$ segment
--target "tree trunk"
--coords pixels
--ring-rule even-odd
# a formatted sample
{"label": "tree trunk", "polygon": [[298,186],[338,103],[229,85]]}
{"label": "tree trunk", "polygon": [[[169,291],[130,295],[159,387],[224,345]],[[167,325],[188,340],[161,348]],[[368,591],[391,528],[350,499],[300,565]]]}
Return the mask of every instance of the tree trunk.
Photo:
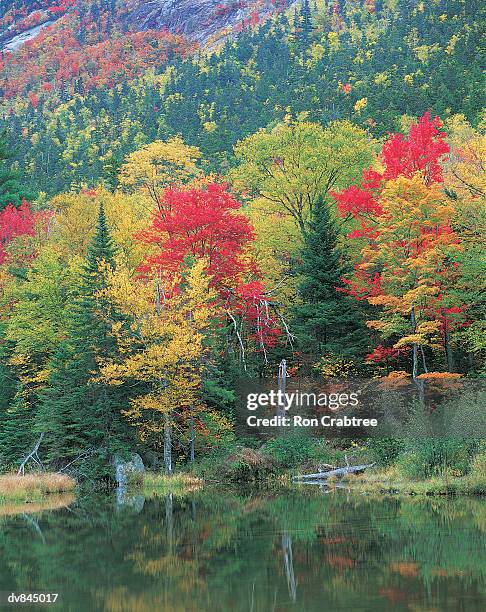
{"label": "tree trunk", "polygon": [[444,347],[446,355],[448,371],[452,373],[454,372],[454,364],[453,357],[451,349],[449,342],[449,335],[446,329],[444,336]]}
{"label": "tree trunk", "polygon": [[167,546],[170,554],[172,554],[173,546],[174,535],[173,512],[173,494],[171,493],[166,496],[165,503],[166,533],[167,535]]}
{"label": "tree trunk", "polygon": [[[412,374],[414,381],[417,377],[418,373],[418,346],[415,342],[413,345],[413,363]],[[414,306],[412,306],[411,315],[411,320],[412,332],[415,333],[416,329],[416,325],[415,310]]]}
{"label": "tree trunk", "polygon": [[426,373],[428,373],[428,369],[427,367],[425,355],[424,350],[422,344],[420,347],[421,350],[422,360],[424,371]]}
{"label": "tree trunk", "polygon": [[195,440],[196,436],[195,423],[195,419],[193,415],[191,413],[190,420],[190,448],[189,459],[192,464],[195,460]]}
{"label": "tree trunk", "polygon": [[297,594],[297,584],[294,572],[292,549],[292,541],[288,533],[283,533],[281,543],[284,562],[284,568],[287,580],[289,594],[292,600],[296,602]]}
{"label": "tree trunk", "polygon": [[[286,392],[287,375],[287,371],[286,360],[282,359],[279,366],[278,377],[278,389],[284,397]],[[285,415],[285,404],[280,406],[280,403],[277,407],[277,416],[281,416]]]}
{"label": "tree trunk", "polygon": [[351,473],[360,473],[364,471],[368,468],[372,467],[376,464],[372,463],[373,464],[366,464],[355,466],[348,466],[341,468],[339,468],[325,472],[321,472],[310,474],[305,474],[298,476],[294,477],[294,480],[307,480],[305,479],[313,480],[326,479],[332,477],[341,477]]}
{"label": "tree trunk", "polygon": [[172,448],[171,431],[170,414],[164,414],[164,461],[165,473],[168,475],[172,474]]}

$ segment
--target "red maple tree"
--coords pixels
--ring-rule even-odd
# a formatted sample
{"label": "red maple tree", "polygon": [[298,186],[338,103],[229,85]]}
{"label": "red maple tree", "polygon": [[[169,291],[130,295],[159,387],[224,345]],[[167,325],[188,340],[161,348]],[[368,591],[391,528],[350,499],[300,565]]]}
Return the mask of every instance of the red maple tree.
{"label": "red maple tree", "polygon": [[155,246],[155,253],[147,257],[139,270],[146,275],[157,273],[169,288],[175,279],[180,278],[188,261],[203,259],[207,262],[206,271],[218,296],[219,304],[230,317],[240,317],[250,329],[249,336],[255,340],[262,351],[275,344],[281,333],[271,312],[259,274],[250,249],[255,237],[253,229],[248,218],[239,212],[241,205],[227,190],[225,185],[212,183],[201,189],[170,188],[165,191],[163,208],[154,214],[150,227],[137,238],[143,242]]}

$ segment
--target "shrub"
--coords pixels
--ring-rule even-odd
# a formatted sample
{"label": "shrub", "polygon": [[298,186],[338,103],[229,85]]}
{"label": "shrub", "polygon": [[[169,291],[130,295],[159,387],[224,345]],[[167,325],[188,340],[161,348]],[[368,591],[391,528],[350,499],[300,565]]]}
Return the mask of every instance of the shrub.
{"label": "shrub", "polygon": [[403,450],[404,446],[404,441],[400,439],[388,437],[386,438],[370,438],[367,443],[368,450],[370,451],[371,456],[371,460],[381,466],[391,466]]}
{"label": "shrub", "polygon": [[412,441],[407,444],[409,451],[398,460],[397,465],[401,474],[405,477],[417,480],[445,474],[460,476],[468,472],[472,456],[477,450],[479,442],[452,438],[425,438]]}
{"label": "shrub", "polygon": [[483,452],[475,456],[472,461],[469,475],[467,477],[465,485],[468,493],[479,494],[486,494],[486,453]]}
{"label": "shrub", "polygon": [[262,447],[262,451],[265,456],[270,458],[277,464],[282,467],[292,468],[315,457],[316,446],[315,441],[309,437],[289,435],[275,438],[270,440]]}

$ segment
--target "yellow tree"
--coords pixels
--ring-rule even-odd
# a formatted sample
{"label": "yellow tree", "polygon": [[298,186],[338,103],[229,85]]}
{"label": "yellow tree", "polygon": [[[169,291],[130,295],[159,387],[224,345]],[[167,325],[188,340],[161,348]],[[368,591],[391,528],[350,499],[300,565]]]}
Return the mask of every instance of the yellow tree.
{"label": "yellow tree", "polygon": [[445,186],[450,195],[455,196],[463,200],[467,199],[482,200],[483,204],[486,196],[486,135],[472,128],[463,115],[455,115],[448,121],[447,126],[450,132],[449,140],[451,147],[449,158],[445,164],[444,180]]}
{"label": "yellow tree", "polygon": [[78,193],[67,193],[56,196],[50,202],[50,207],[55,213],[50,225],[50,239],[61,253],[66,256],[71,257],[75,255],[83,257],[95,231],[97,211],[101,202],[104,208],[113,238],[119,250],[133,267],[139,264],[146,253],[146,248],[133,239],[134,234],[144,229],[149,218],[150,200],[140,194],[130,195],[119,192],[113,194],[102,188],[94,190],[84,190]]}
{"label": "yellow tree", "polygon": [[280,304],[286,309],[295,301],[297,291],[298,277],[294,272],[295,262],[299,258],[303,243],[302,235],[291,217],[281,211],[269,210],[268,203],[262,198],[256,198],[243,210],[249,217],[255,232],[255,241],[253,247],[255,259],[264,280],[264,284],[273,302]]}
{"label": "yellow tree", "polygon": [[236,144],[234,153],[240,164],[231,175],[235,185],[253,197],[263,198],[269,210],[290,215],[304,236],[313,208],[320,197],[326,197],[331,191],[345,187],[361,174],[361,170],[373,162],[373,148],[365,131],[347,121],[330,123],[327,127],[303,120],[290,120],[279,124],[270,131],[263,129]]}
{"label": "yellow tree", "polygon": [[201,175],[197,162],[201,158],[201,153],[197,147],[186,145],[180,136],[175,136],[166,141],[158,140],[143,147],[127,156],[126,161],[123,165],[120,172],[120,184],[128,189],[141,190],[149,195],[159,210],[163,210],[163,190],[168,187],[184,184]]}
{"label": "yellow tree", "polygon": [[163,436],[164,461],[166,473],[172,473],[172,442],[174,417],[189,413],[191,425],[191,458],[194,453],[194,416],[196,409],[202,407],[201,394],[201,371],[206,349],[205,337],[212,314],[211,303],[215,296],[209,286],[209,280],[204,272],[205,262],[201,260],[195,263],[185,279],[181,278],[162,294],[156,283],[134,277],[127,268],[119,265],[111,277],[108,291],[111,298],[128,317],[130,325],[115,324],[115,331],[124,360],[102,364],[102,376],[110,384],[117,385],[129,379],[138,391],[130,401],[130,407],[126,412],[127,418],[138,428],[141,439],[146,439],[149,435],[158,439]]}
{"label": "yellow tree", "polygon": [[427,368],[423,351],[424,346],[447,348],[444,338],[444,316],[446,312],[460,312],[452,291],[458,276],[456,260],[463,247],[451,226],[455,213],[455,207],[442,191],[438,184],[426,185],[418,173],[411,178],[402,176],[386,182],[379,201],[381,212],[373,226],[373,235],[361,252],[361,261],[356,267],[357,282],[353,288],[356,295],[362,294],[370,304],[382,307],[379,318],[368,321],[368,326],[379,331],[384,338],[398,338],[394,345],[396,349],[407,346],[413,347],[413,376],[417,376],[418,361],[417,350],[421,349],[426,373]]}
{"label": "yellow tree", "polygon": [[476,130],[472,128],[462,115],[456,115],[449,119],[447,124],[451,146],[451,152],[444,169],[444,189],[450,201],[454,203],[456,210],[454,228],[461,240],[464,250],[460,257],[461,275],[456,287],[456,291],[467,305],[469,325],[456,331],[454,335],[456,340],[465,347],[468,358],[475,357],[476,362],[484,372],[486,365],[486,322],[484,316],[484,297],[486,289],[486,137],[480,132],[481,126]]}

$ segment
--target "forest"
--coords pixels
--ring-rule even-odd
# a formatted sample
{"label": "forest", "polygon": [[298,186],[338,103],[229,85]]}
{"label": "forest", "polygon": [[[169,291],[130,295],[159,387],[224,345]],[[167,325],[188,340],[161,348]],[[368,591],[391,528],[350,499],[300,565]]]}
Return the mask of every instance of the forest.
{"label": "forest", "polygon": [[[76,478],[110,481],[112,457],[138,452],[152,468],[170,473],[189,467],[203,476],[224,468],[225,477],[246,479],[315,461],[336,461],[361,448],[384,467],[398,460],[404,474],[419,478],[442,474],[467,475],[484,454],[485,298],[485,177],[483,11],[480,2],[459,0],[304,0],[289,7],[279,2],[272,17],[253,17],[202,47],[178,33],[133,30],[118,2],[17,2],[1,17],[0,28],[34,16],[31,27],[56,16],[56,21],[15,51],[0,54],[0,469],[15,469],[40,437],[42,464],[56,471],[73,465]],[[411,409],[453,414],[442,438],[415,437],[413,428],[373,440],[342,439],[323,446],[321,440],[296,437],[285,440],[251,437],[238,427],[242,388],[274,382],[283,359],[290,380],[338,386],[355,380],[376,384],[393,398],[406,387]]]}

